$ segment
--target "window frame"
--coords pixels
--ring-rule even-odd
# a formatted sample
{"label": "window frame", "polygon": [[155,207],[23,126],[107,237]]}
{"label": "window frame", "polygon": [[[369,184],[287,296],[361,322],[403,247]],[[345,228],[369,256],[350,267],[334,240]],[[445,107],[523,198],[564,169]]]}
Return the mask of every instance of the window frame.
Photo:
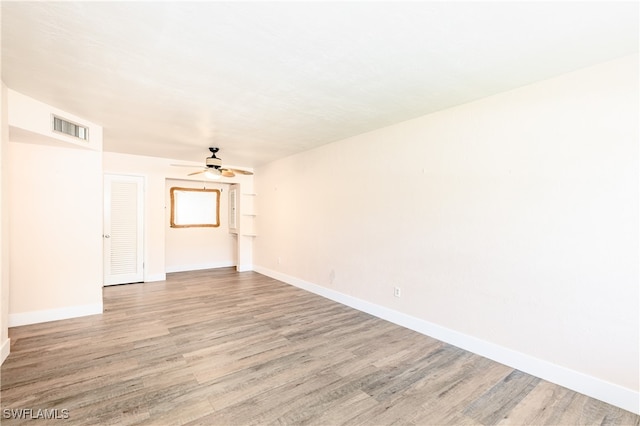
{"label": "window frame", "polygon": [[[221,191],[218,189],[203,189],[179,187],[171,187],[170,192],[171,203],[170,222],[170,228],[192,228],[213,227],[215,228],[220,227],[220,195]],[[178,203],[176,193],[177,191],[184,192],[202,193],[207,194],[211,193],[215,194],[215,220],[211,223],[201,223],[179,224],[176,223],[176,211]],[[201,202],[205,202],[208,200],[204,200]]]}

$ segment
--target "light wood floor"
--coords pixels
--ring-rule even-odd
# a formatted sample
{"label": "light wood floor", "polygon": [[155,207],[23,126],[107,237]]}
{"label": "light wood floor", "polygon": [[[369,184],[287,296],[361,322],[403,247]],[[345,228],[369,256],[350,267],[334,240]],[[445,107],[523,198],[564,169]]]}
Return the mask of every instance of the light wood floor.
{"label": "light wood floor", "polygon": [[362,425],[574,424],[640,425],[638,416],[427,337],[252,272],[238,273],[229,268],[170,274],[166,281],[104,288],[105,314],[10,329],[13,350],[1,368],[1,424],[19,424],[5,418],[6,409],[49,409],[68,410],[69,420],[29,420],[24,424],[137,424],[268,425],[273,424]]}

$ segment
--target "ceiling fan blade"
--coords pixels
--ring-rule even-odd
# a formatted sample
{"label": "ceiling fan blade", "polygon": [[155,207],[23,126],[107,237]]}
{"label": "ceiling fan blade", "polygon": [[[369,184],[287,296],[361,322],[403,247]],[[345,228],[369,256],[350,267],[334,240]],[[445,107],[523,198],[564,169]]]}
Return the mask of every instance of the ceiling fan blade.
{"label": "ceiling fan blade", "polygon": [[240,174],[247,175],[253,175],[253,172],[248,171],[240,169],[230,168],[229,169],[225,169],[227,170],[235,172]]}
{"label": "ceiling fan blade", "polygon": [[220,169],[222,174],[222,176],[227,177],[234,177],[235,175],[235,173],[229,169]]}
{"label": "ceiling fan blade", "polygon": [[189,173],[188,176],[196,175],[197,174],[203,173],[206,171],[204,170],[200,170],[200,171]]}

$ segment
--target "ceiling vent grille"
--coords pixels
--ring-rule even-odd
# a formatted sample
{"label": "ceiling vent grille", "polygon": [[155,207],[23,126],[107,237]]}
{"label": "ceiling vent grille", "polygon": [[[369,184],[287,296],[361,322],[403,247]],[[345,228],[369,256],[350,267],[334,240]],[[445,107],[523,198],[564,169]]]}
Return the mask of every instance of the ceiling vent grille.
{"label": "ceiling vent grille", "polygon": [[89,136],[89,128],[69,121],[53,115],[53,131],[59,132],[88,142]]}

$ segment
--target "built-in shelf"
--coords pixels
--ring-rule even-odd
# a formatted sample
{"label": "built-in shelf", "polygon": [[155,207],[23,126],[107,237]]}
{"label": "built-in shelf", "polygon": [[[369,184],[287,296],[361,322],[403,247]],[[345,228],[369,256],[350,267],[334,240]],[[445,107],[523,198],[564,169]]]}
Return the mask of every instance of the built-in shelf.
{"label": "built-in shelf", "polygon": [[251,192],[243,192],[242,195],[252,198],[246,200],[245,208],[249,211],[245,213],[241,213],[241,215],[244,219],[242,222],[241,228],[246,230],[247,232],[241,232],[241,236],[252,238],[256,237],[257,235],[254,231],[254,219],[258,216],[254,211],[254,197],[258,194]]}

